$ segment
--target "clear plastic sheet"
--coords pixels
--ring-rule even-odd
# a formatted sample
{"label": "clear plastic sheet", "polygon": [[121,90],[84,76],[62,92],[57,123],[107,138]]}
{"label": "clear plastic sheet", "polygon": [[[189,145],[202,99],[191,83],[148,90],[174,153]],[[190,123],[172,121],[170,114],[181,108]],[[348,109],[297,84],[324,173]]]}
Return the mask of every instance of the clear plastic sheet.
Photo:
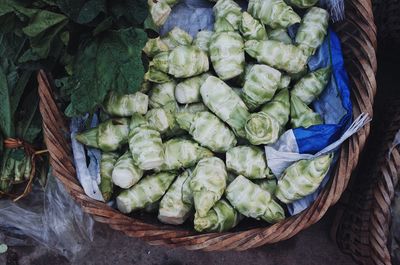
{"label": "clear plastic sheet", "polygon": [[81,207],[76,203],[66,191],[63,186],[56,178],[49,174],[45,189],[43,190],[39,183],[35,183],[34,187],[29,196],[22,200],[15,203],[10,200],[0,200],[0,226],[3,230],[12,235],[7,244],[20,246],[27,245],[32,245],[30,238],[72,261],[80,259],[89,251],[89,247],[93,239],[93,230],[94,222],[91,217],[83,212]]}

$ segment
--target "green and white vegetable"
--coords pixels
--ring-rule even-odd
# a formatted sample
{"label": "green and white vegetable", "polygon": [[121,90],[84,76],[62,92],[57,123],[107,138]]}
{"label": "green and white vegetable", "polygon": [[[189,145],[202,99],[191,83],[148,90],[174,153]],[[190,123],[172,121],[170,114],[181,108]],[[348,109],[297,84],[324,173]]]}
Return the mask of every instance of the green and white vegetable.
{"label": "green and white vegetable", "polygon": [[244,137],[245,135],[244,126],[248,117],[250,115],[247,108],[245,104],[239,96],[225,83],[221,80],[212,76],[207,78],[207,79],[203,84],[200,91],[204,104],[213,112],[223,121],[227,123],[234,131],[237,136]]}
{"label": "green and white vegetable", "polygon": [[266,160],[264,152],[259,147],[251,146],[238,146],[229,150],[226,154],[226,164],[227,170],[232,172],[238,175],[242,175],[250,179],[261,179],[266,178],[269,171]]}
{"label": "green and white vegetable", "polygon": [[263,40],[268,39],[268,36],[265,27],[256,19],[252,17],[249,13],[245,12],[243,12],[241,22],[239,26],[239,28],[240,32],[245,40]]}
{"label": "green and white vegetable", "polygon": [[103,105],[106,112],[113,116],[125,117],[129,117],[135,113],[145,114],[148,109],[148,102],[149,100],[147,95],[140,92],[137,92],[133,94],[119,95],[115,93],[110,93],[107,97]]}
{"label": "green and white vegetable", "polygon": [[176,115],[176,120],[181,128],[189,132],[193,139],[202,145],[210,149],[211,151],[220,153],[221,152],[225,152],[236,145],[237,142],[234,134],[218,117],[207,111],[202,112],[192,113],[180,113]]}
{"label": "green and white vegetable", "polygon": [[175,27],[169,32],[161,39],[168,47],[171,50],[179,46],[184,46],[191,45],[193,41],[193,39],[187,32],[183,30],[178,27]]}
{"label": "green and white vegetable", "polygon": [[195,113],[204,111],[208,111],[208,108],[202,103],[193,103],[191,104],[187,104],[183,106],[179,106],[177,112],[180,113]]}
{"label": "green and white vegetable", "polygon": [[136,165],[143,170],[149,170],[159,168],[164,162],[164,150],[161,137],[159,132],[151,127],[147,125],[142,125],[131,130],[129,134],[129,146],[132,156],[135,165]]}
{"label": "green and white vegetable", "polygon": [[328,172],[333,158],[333,153],[325,155],[309,160],[301,160],[293,164],[287,168],[279,179],[276,193],[276,197],[281,201],[285,203],[289,203],[302,198],[316,191],[317,189]]}
{"label": "green and white vegetable", "polygon": [[209,71],[209,63],[207,54],[202,50],[195,46],[179,46],[168,52],[162,52],[156,55],[153,59],[152,63],[156,69],[169,74],[177,78],[186,78],[198,75],[205,72]]}
{"label": "green and white vegetable", "polygon": [[269,31],[268,32],[268,38],[271,40],[273,40],[285,43],[286,44],[292,44],[292,40],[289,35],[286,28],[277,28]]}
{"label": "green and white vegetable", "polygon": [[319,0],[285,0],[285,2],[292,6],[294,6],[300,8],[309,8],[317,4]]}
{"label": "green and white vegetable", "polygon": [[257,220],[261,219],[266,221],[270,223],[275,223],[283,220],[285,216],[283,208],[274,200],[269,192],[263,189],[249,180],[244,177],[240,175],[227,187],[226,192],[226,197],[235,209],[242,214],[247,217],[251,217],[257,219]]}
{"label": "green and white vegetable", "polygon": [[180,1],[178,0],[156,0],[158,1],[151,0],[147,0],[148,3],[150,14],[155,25],[160,26],[161,26],[165,23],[171,12],[172,7]]}
{"label": "green and white vegetable", "polygon": [[144,116],[137,113],[136,113],[134,114],[133,114],[129,122],[129,129],[130,131],[137,127],[144,125],[148,125],[148,123]]}
{"label": "green and white vegetable", "polygon": [[149,105],[153,108],[159,108],[164,106],[172,102],[176,102],[174,94],[175,94],[176,82],[172,80],[172,81],[161,84],[155,84],[152,88],[149,94]]}
{"label": "green and white vegetable", "polygon": [[206,158],[199,161],[192,174],[192,177],[190,181],[190,188],[193,194],[194,201],[194,205],[196,210],[196,214],[200,217],[205,217],[210,209],[211,209],[218,200],[220,200],[223,194],[226,187],[227,174],[224,162],[220,158],[214,157]]}
{"label": "green and white vegetable", "polygon": [[300,17],[295,13],[293,9],[289,6],[282,0],[249,0],[248,11],[253,17],[258,19],[266,25],[270,26],[272,28],[276,28],[281,27],[286,28],[301,21]]}
{"label": "green and white vegetable", "polygon": [[209,49],[210,59],[212,63],[214,69],[218,76],[223,80],[228,80],[240,75],[244,70],[245,60],[244,45],[243,40],[239,33],[235,32],[215,32],[210,41]]}
{"label": "green and white vegetable", "polygon": [[160,169],[163,171],[178,170],[182,168],[188,168],[196,165],[197,162],[204,158],[210,157],[214,156],[212,152],[206,148],[201,146],[197,143],[191,140],[176,138],[167,141],[164,145],[164,149],[165,159]]}
{"label": "green and white vegetable", "polygon": [[288,89],[291,82],[291,77],[288,75],[281,75],[281,79],[278,85],[278,90],[284,89]]}
{"label": "green and white vegetable", "polygon": [[278,69],[283,70],[289,73],[297,73],[303,70],[307,62],[308,57],[305,55],[301,49],[293,45],[287,44],[277,41],[272,40],[258,41],[254,40],[250,40],[245,43],[245,51],[252,57],[256,59],[259,63],[263,63]]}
{"label": "green and white vegetable", "polygon": [[295,41],[299,48],[302,49],[307,56],[313,55],[318,47],[321,45],[324,39],[327,34],[328,25],[329,21],[329,13],[324,9],[316,7],[312,7],[306,14],[303,19],[297,32]]}
{"label": "green and white vegetable", "polygon": [[255,109],[260,106],[264,103],[272,99],[280,83],[281,77],[281,73],[277,70],[273,68],[266,65],[257,64],[251,67],[251,68],[245,77],[245,81],[242,92],[242,98],[246,104],[251,110]]}
{"label": "green and white vegetable", "polygon": [[161,52],[165,52],[169,50],[169,48],[165,42],[160,39],[162,38],[158,37],[157,38],[149,39],[146,44],[144,48],[143,47],[143,51],[149,58],[153,58],[156,55]]}
{"label": "green and white vegetable", "polygon": [[99,186],[99,188],[102,194],[104,201],[106,202],[110,200],[113,192],[113,188],[112,173],[115,164],[118,158],[118,154],[117,153],[107,152],[103,152],[101,157],[100,166],[100,176],[101,180]]}
{"label": "green and white vegetable", "polygon": [[189,78],[179,83],[178,84],[175,89],[175,97],[177,101],[178,102],[182,104],[187,104],[192,103],[201,102],[200,88],[201,86],[208,77],[211,76],[209,73],[205,73],[201,75]]}
{"label": "green and white vegetable", "polygon": [[246,137],[251,143],[255,145],[266,144],[274,143],[278,139],[282,132],[285,126],[289,119],[290,111],[289,93],[287,89],[283,89],[269,102],[262,106],[261,111],[256,113],[252,113],[247,120],[245,126]]}
{"label": "green and white vegetable", "polygon": [[176,105],[175,103],[170,103],[161,108],[154,108],[148,111],[145,117],[147,120],[149,126],[155,129],[161,133],[162,134],[176,132],[178,128],[178,124],[177,124],[175,119]]}
{"label": "green and white vegetable", "polygon": [[150,62],[148,71],[145,73],[144,77],[144,81],[147,82],[151,82],[159,84],[162,84],[171,81],[172,79],[169,75],[157,69],[152,62]]}
{"label": "green and white vegetable", "polygon": [[118,209],[124,213],[130,213],[137,210],[142,209],[153,203],[158,201],[165,193],[176,177],[175,173],[167,172],[161,172],[151,175],[147,176],[142,179],[135,185],[131,188],[123,191],[117,196],[116,200]]}
{"label": "green and white vegetable", "polygon": [[274,178],[270,179],[264,179],[254,180],[253,182],[259,186],[263,189],[267,191],[271,194],[273,198],[275,198],[275,194],[277,187],[277,181],[274,176]]}
{"label": "green and white vegetable", "polygon": [[215,204],[209,212],[204,217],[200,217],[197,213],[195,214],[194,225],[195,230],[199,232],[220,232],[227,231],[231,229],[237,225],[240,221],[242,219],[240,214],[226,201],[226,200],[222,199],[215,203]]}
{"label": "green and white vegetable", "polygon": [[211,31],[203,30],[198,32],[192,44],[198,47],[205,52],[208,52],[209,50],[209,45],[213,32]]}
{"label": "green and white vegetable", "polygon": [[119,158],[114,166],[112,173],[112,180],[115,185],[125,189],[129,188],[136,184],[143,176],[143,171],[135,165],[130,151],[127,151]]}
{"label": "green and white vegetable", "polygon": [[295,95],[307,105],[316,99],[326,87],[330,79],[331,73],[331,67],[324,67],[326,68],[321,68],[315,71],[311,72],[301,79],[295,84],[291,93]]}
{"label": "green and white vegetable", "polygon": [[187,177],[182,185],[182,195],[181,193],[182,198],[182,202],[186,203],[184,204],[193,205],[194,203],[193,194],[190,187],[190,182],[192,178],[193,174],[192,176],[193,169],[191,168],[187,169],[181,174],[186,174],[187,176]]}
{"label": "green and white vegetable", "polygon": [[[235,2],[232,0],[218,0],[216,4],[214,5],[213,10],[215,18],[216,21],[225,20],[232,28],[232,30],[238,30],[239,25],[242,15],[241,9],[239,5]],[[215,30],[218,31],[218,27],[215,27]]]}
{"label": "green and white vegetable", "polygon": [[182,200],[182,188],[184,183],[190,176],[189,171],[185,171],[179,176],[175,180],[161,200],[159,206],[158,219],[162,222],[168,224],[178,225],[183,224],[188,217],[193,207],[193,203],[187,203]]}
{"label": "green and white vegetable", "polygon": [[291,93],[291,100],[290,98],[291,106],[291,124],[292,128],[297,128],[302,127],[307,128],[314,125],[323,124],[323,120],[321,116],[310,108],[295,95]]}

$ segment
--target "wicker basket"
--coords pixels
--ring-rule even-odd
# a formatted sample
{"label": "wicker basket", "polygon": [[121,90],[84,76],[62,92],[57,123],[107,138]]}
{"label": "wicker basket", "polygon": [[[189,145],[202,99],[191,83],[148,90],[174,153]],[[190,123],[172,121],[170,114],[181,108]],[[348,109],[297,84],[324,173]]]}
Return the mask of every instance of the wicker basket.
{"label": "wicker basket", "polygon": [[[40,99],[41,97],[40,108],[43,118],[43,125],[46,143],[49,150],[54,174],[65,186],[74,199],[81,204],[85,212],[91,214],[96,221],[110,225],[113,229],[122,231],[129,236],[141,238],[154,245],[182,246],[188,249],[201,249],[209,251],[220,250],[244,250],[285,240],[295,235],[320,220],[330,206],[337,202],[348,183],[350,176],[358,161],[359,156],[369,133],[369,126],[366,126],[342,145],[336,170],[329,183],[313,204],[308,209],[277,224],[267,227],[257,227],[242,231],[219,233],[198,234],[191,229],[169,226],[149,222],[127,216],[101,202],[96,201],[86,196],[76,177],[69,140],[64,136],[68,134],[68,127],[65,118],[56,105],[53,97],[51,80],[42,70],[38,75]],[[365,0],[348,0],[346,4],[346,21],[338,24],[336,30],[341,38],[346,64],[352,85],[353,112],[355,117],[364,112],[368,113],[372,116],[373,110],[372,106],[376,89],[375,75],[376,71],[376,30],[373,18],[371,1]]]}

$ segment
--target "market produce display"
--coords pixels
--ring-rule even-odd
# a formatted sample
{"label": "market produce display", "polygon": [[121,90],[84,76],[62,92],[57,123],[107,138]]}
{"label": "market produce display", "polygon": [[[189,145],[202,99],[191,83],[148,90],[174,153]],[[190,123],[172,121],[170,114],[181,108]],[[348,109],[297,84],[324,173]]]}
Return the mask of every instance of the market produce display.
{"label": "market produce display", "polygon": [[[318,98],[328,84],[331,74],[331,66],[308,71],[307,64],[326,36],[328,24],[328,12],[315,6],[317,1],[250,0],[247,13],[233,0],[218,0],[214,6],[215,26],[213,31],[201,30],[193,37],[177,26],[163,36],[148,39],[142,46],[144,55],[148,61],[148,68],[136,90],[128,93],[119,91],[108,91],[103,99],[100,110],[101,123],[78,134],[75,139],[85,145],[102,150],[100,187],[105,201],[116,200],[117,207],[121,212],[129,214],[140,210],[158,214],[158,221],[176,226],[190,221],[197,232],[220,232],[232,229],[247,217],[274,224],[287,217],[286,206],[316,191],[331,167],[333,154],[323,155],[312,159],[297,161],[287,168],[282,175],[274,176],[268,164],[268,158],[263,145],[274,144],[285,131],[292,128],[305,128],[324,123],[322,116],[316,112],[310,104]],[[155,25],[163,24],[177,1],[149,1],[150,13]],[[288,27],[300,22],[300,27],[293,41],[288,34]],[[297,8],[308,9],[302,17],[296,13]]]}

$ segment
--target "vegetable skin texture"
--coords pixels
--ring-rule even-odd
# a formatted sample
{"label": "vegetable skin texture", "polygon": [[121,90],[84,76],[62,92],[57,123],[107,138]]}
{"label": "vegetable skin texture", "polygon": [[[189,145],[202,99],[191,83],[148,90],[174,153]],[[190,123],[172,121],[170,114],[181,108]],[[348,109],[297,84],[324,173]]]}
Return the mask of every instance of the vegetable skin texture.
{"label": "vegetable skin texture", "polygon": [[201,102],[200,88],[204,81],[210,76],[212,76],[208,73],[204,73],[204,74],[186,79],[176,85],[175,92],[175,98],[178,103],[183,104],[187,104]]}
{"label": "vegetable skin texture", "polygon": [[277,28],[279,27],[286,28],[301,21],[301,18],[295,13],[293,9],[289,6],[282,0],[249,0],[248,11],[253,17],[259,19],[263,23],[273,28]]}
{"label": "vegetable skin texture", "polygon": [[193,41],[193,39],[187,32],[183,30],[178,27],[175,27],[165,35],[161,40],[168,46],[169,50],[171,50],[179,46],[182,46],[191,45]]}
{"label": "vegetable skin texture", "polygon": [[208,108],[202,103],[193,103],[191,104],[187,104],[183,106],[179,106],[177,110],[178,113],[195,113],[204,111],[208,111]]}
{"label": "vegetable skin texture", "polygon": [[196,210],[196,214],[200,217],[205,217],[207,213],[222,196],[226,187],[227,174],[224,162],[220,158],[214,157],[206,158],[199,161],[194,170],[189,184],[191,190],[193,194],[194,201],[194,205]]}
{"label": "vegetable skin texture", "polygon": [[209,45],[213,32],[211,31],[203,30],[198,32],[192,44],[198,47],[205,52],[207,52],[208,54],[209,49]]}
{"label": "vegetable skin texture", "polygon": [[282,42],[286,44],[292,44],[292,40],[289,35],[286,28],[277,28],[269,31],[268,32],[268,36],[270,40],[273,40]]}
{"label": "vegetable skin texture", "polygon": [[123,191],[117,196],[116,200],[118,209],[122,212],[127,214],[137,210],[142,209],[153,203],[158,201],[162,197],[174,180],[176,176],[175,173],[167,172],[160,172],[147,176],[142,179],[135,185],[131,188]]}
{"label": "vegetable skin texture", "polygon": [[316,99],[320,95],[327,85],[330,79],[331,73],[331,67],[324,67],[326,68],[321,68],[315,71],[311,72],[302,78],[295,84],[291,93],[296,96],[306,104],[308,105]]}
{"label": "vegetable skin texture", "polygon": [[285,126],[289,119],[290,110],[289,93],[287,89],[284,89],[277,93],[271,101],[262,106],[261,111],[256,113],[252,113],[247,120],[245,126],[246,137],[253,145],[270,144],[276,142],[281,134]]}
{"label": "vegetable skin texture", "polygon": [[149,9],[149,10],[152,20],[157,27],[161,26],[165,23],[171,12],[174,5],[180,1],[178,0],[159,0],[155,1],[153,0],[149,0],[147,1]]}
{"label": "vegetable skin texture", "polygon": [[114,168],[114,166],[118,158],[118,154],[117,153],[107,152],[103,152],[101,157],[100,166],[100,176],[101,180],[99,186],[99,188],[102,194],[104,201],[107,202],[110,200],[113,192],[113,187],[114,187],[112,179],[112,172]]}
{"label": "vegetable skin texture", "polygon": [[99,148],[98,139],[98,127],[95,127],[79,133],[76,135],[75,139],[79,142],[87,146],[95,148]]}
{"label": "vegetable skin texture", "polygon": [[145,73],[144,77],[144,81],[146,82],[150,82],[154,83],[161,84],[171,81],[172,79],[169,75],[157,69],[152,62],[150,62],[148,71]]}
{"label": "vegetable skin texture", "polygon": [[268,39],[268,36],[265,27],[256,19],[252,17],[249,13],[245,12],[243,12],[241,22],[239,28],[240,32],[245,40],[263,40]]}
{"label": "vegetable skin texture", "polygon": [[254,40],[250,40],[245,42],[245,50],[250,56],[254,58],[260,63],[266,64],[274,68],[285,71],[289,73],[297,73],[303,70],[307,62],[308,56],[304,55],[303,51],[299,48],[293,45],[287,44],[277,41],[272,40],[258,41]]}
{"label": "vegetable skin texture", "polygon": [[291,93],[291,124],[292,128],[297,128],[302,127],[307,128],[311,126],[316,125],[323,124],[323,120],[321,116],[310,108],[295,95]]}
{"label": "vegetable skin texture", "polygon": [[252,179],[261,179],[266,178],[268,170],[267,163],[264,152],[259,147],[251,146],[238,146],[229,150],[226,154],[226,164],[227,170],[232,172],[238,175],[242,175],[247,178]]}
{"label": "vegetable skin texture", "polygon": [[245,60],[244,45],[243,40],[239,33],[235,32],[215,32],[210,41],[209,49],[210,59],[212,63],[214,69],[220,79],[225,80],[231,79],[242,74],[244,70]]}
{"label": "vegetable skin texture", "polygon": [[169,47],[162,41],[160,37],[156,37],[158,38],[153,38],[148,40],[146,43],[145,48],[144,46],[143,51],[149,58],[153,58],[156,55],[161,52],[165,52],[169,50]]}
{"label": "vegetable skin texture", "polygon": [[135,165],[130,151],[126,151],[121,157],[120,156],[114,166],[112,173],[112,180],[114,184],[124,189],[130,188],[138,182],[143,176],[143,171]]}
{"label": "vegetable skin texture", "polygon": [[176,120],[180,127],[185,130],[189,132],[193,139],[199,143],[203,146],[209,148],[211,151],[221,153],[228,151],[231,148],[235,146],[237,142],[234,133],[217,117],[213,114],[207,111],[202,112],[192,113],[178,113],[176,116]]}
{"label": "vegetable skin texture", "polygon": [[172,104],[168,104],[161,108],[154,108],[148,111],[148,112],[145,116],[146,120],[147,118],[148,125],[163,134],[176,131],[178,128],[178,124],[176,123],[175,116],[175,112],[176,108],[174,103],[170,103]]}
{"label": "vegetable skin texture", "polygon": [[163,171],[178,170],[182,168],[188,168],[196,165],[197,162],[204,158],[213,156],[212,152],[206,148],[201,146],[197,143],[191,140],[176,138],[167,141],[164,145],[164,149],[165,159],[163,164],[160,169]]}
{"label": "vegetable skin texture", "polygon": [[154,57],[152,62],[155,67],[162,72],[167,73],[177,78],[186,78],[198,75],[205,72],[209,71],[209,63],[207,54],[202,50],[195,46],[179,46],[168,52],[162,52],[158,54]]}
{"label": "vegetable skin texture", "polygon": [[297,8],[302,8],[304,9],[309,8],[317,4],[319,0],[285,0],[286,3],[292,6],[299,7]]}
{"label": "vegetable skin texture", "polygon": [[111,119],[99,124],[98,129],[98,144],[100,149],[106,152],[110,152],[115,151],[121,147],[122,145],[126,143],[128,139],[129,129],[129,119],[125,118],[114,118],[116,119]]}
{"label": "vegetable skin texture", "polygon": [[328,172],[334,155],[331,153],[309,160],[301,160],[296,162],[287,168],[279,179],[276,191],[276,197],[281,201],[285,203],[290,203],[313,193],[317,189]]}
{"label": "vegetable skin texture", "polygon": [[239,223],[241,219],[241,215],[230,205],[228,201],[221,199],[216,203],[204,217],[200,217],[197,213],[195,214],[194,225],[195,230],[199,232],[222,232],[227,231],[235,227]]}
{"label": "vegetable skin texture", "polygon": [[299,48],[308,56],[314,55],[316,50],[322,43],[326,36],[329,22],[329,13],[324,9],[316,7],[312,7],[304,16],[296,35],[295,41]]}
{"label": "vegetable skin texture", "polygon": [[211,111],[223,121],[227,123],[233,130],[236,135],[241,137],[245,137],[245,133],[244,126],[246,121],[250,114],[245,104],[242,100],[228,85],[218,78],[211,76],[205,81],[200,89],[201,97],[202,95],[203,102]]}
{"label": "vegetable skin texture", "polygon": [[177,83],[173,80],[170,81],[162,84],[155,84],[152,88],[149,94],[149,105],[153,108],[159,108],[164,106],[171,102],[176,102],[174,94]]}
{"label": "vegetable skin texture", "polygon": [[253,110],[260,106],[264,103],[272,99],[275,93],[278,88],[281,78],[281,73],[277,70],[273,68],[265,65],[258,64],[253,66],[245,76],[245,81],[242,92],[242,98],[245,103],[249,108],[251,110]]}
{"label": "vegetable skin texture", "polygon": [[148,96],[140,92],[137,92],[133,94],[119,95],[115,93],[111,92],[107,97],[103,105],[106,112],[112,116],[125,117],[129,117],[136,113],[145,114],[148,109]]}
{"label": "vegetable skin texture", "polygon": [[263,189],[269,192],[275,200],[275,194],[277,187],[277,181],[275,177],[272,179],[264,179],[254,180],[253,182],[259,186]]}
{"label": "vegetable skin texture", "polygon": [[186,203],[182,201],[182,187],[185,182],[190,176],[189,171],[185,171],[179,176],[175,180],[161,200],[160,203],[158,215],[158,219],[162,222],[167,224],[178,225],[183,224],[188,217],[193,207],[193,203]]}
{"label": "vegetable skin texture", "polygon": [[226,197],[236,210],[245,216],[257,219],[257,220],[261,219],[266,221],[270,223],[276,223],[283,220],[285,216],[283,208],[274,200],[269,192],[263,189],[249,180],[244,177],[240,175],[227,187],[226,192]]}
{"label": "vegetable skin texture", "polygon": [[235,2],[232,0],[218,0],[216,4],[214,5],[213,10],[215,18],[216,21],[222,19],[229,23],[230,26],[232,27],[232,31],[238,30],[242,14],[240,6]]}
{"label": "vegetable skin texture", "polygon": [[164,151],[161,136],[159,132],[151,127],[147,125],[142,125],[131,130],[129,134],[129,147],[132,154],[133,161],[140,169],[145,170],[149,170],[159,168],[163,164],[164,160]]}

